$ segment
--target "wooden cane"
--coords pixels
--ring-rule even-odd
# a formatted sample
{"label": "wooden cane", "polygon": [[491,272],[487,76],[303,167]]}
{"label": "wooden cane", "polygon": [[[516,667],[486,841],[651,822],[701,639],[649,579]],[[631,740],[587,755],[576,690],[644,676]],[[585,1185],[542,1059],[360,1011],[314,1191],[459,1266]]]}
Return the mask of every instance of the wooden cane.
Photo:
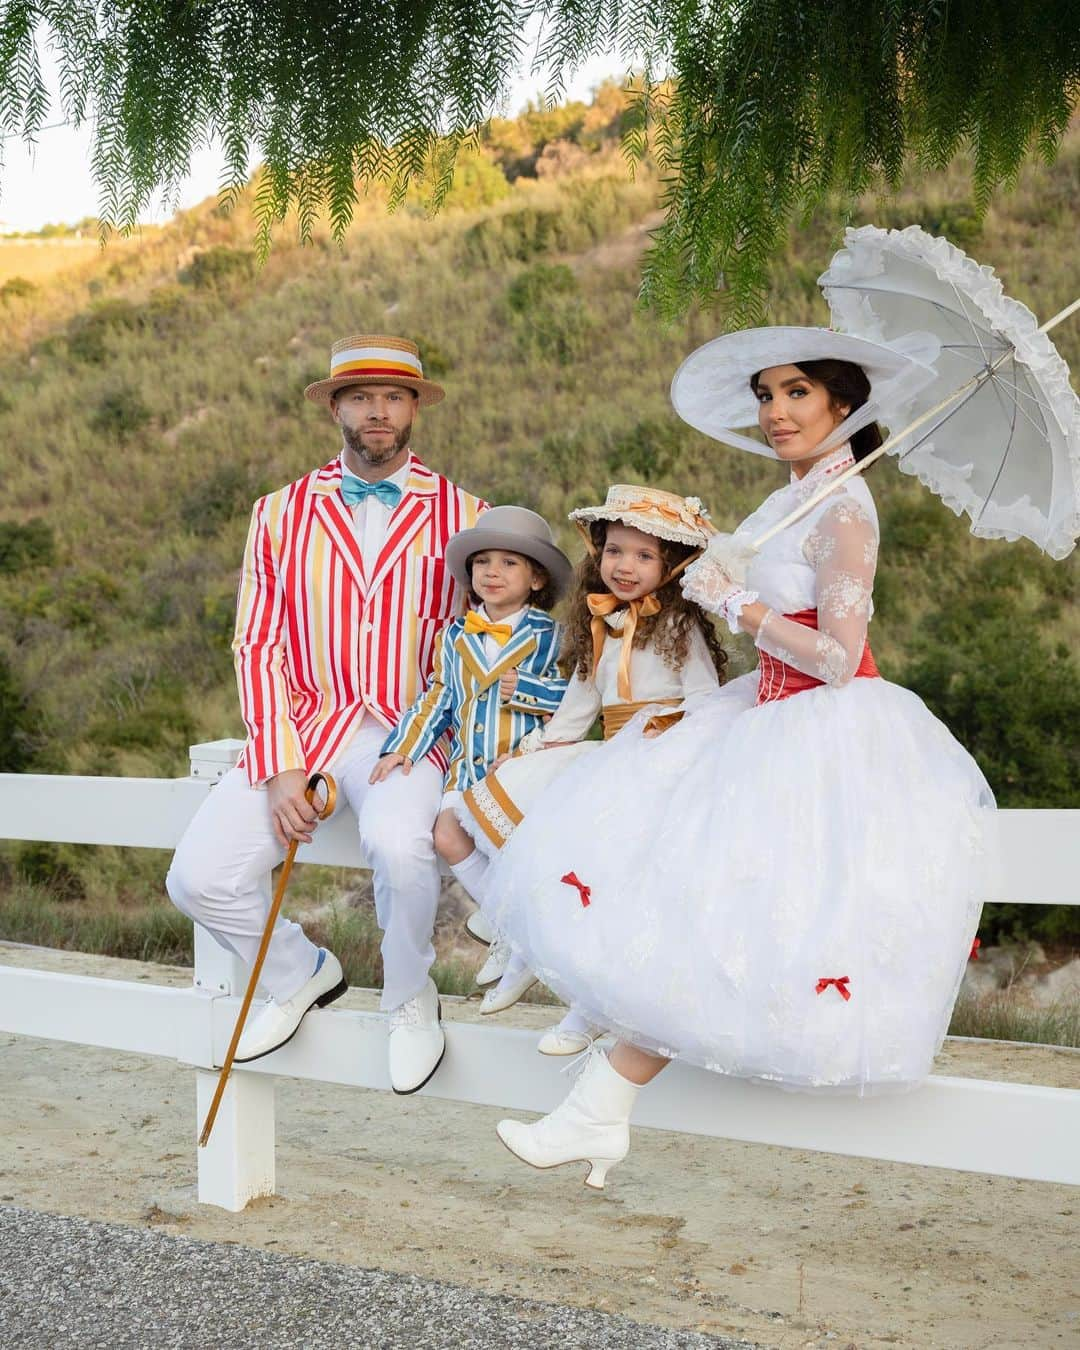
{"label": "wooden cane", "polygon": [[[295,838],[288,848],[264,928],[260,945],[240,1008],[212,1101],[199,1138],[199,1147],[204,1147],[208,1143],[224,1091],[231,1072],[238,1045],[261,973],[271,938],[280,910],[299,843]],[[309,778],[304,792],[305,800],[312,805],[320,785],[325,795],[324,805],[318,812],[318,819],[324,819],[332,814],[336,801],[336,784],[328,774],[316,773]]]}

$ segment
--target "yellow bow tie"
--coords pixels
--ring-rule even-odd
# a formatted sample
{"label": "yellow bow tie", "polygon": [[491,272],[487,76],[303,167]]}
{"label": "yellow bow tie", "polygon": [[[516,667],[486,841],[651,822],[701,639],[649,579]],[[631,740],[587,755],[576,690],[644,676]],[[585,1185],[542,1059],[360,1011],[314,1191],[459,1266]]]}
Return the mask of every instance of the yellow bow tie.
{"label": "yellow bow tie", "polygon": [[[627,613],[621,633],[621,646],[617,685],[619,698],[627,702],[632,701],[632,690],[630,677],[630,662],[634,636],[639,618],[651,617],[660,612],[662,606],[655,594],[650,593],[638,600],[634,600],[625,606]],[[587,594],[586,600],[587,606],[592,616],[591,627],[593,642],[593,673],[595,677],[607,635],[607,628],[604,617],[624,606],[611,592]]]}
{"label": "yellow bow tie", "polygon": [[499,646],[505,646],[512,636],[513,630],[511,625],[503,623],[493,623],[475,611],[468,611],[465,617],[465,632],[470,635],[479,634],[490,636],[496,641]]}

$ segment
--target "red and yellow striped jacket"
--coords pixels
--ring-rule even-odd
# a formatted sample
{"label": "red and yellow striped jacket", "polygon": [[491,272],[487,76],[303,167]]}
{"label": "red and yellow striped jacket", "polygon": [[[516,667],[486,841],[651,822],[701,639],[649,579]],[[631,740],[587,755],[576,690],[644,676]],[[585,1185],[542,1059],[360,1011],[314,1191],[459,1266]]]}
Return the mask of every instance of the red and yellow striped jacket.
{"label": "red and yellow striped jacket", "polygon": [[[330,768],[368,712],[390,729],[422,690],[431,672],[436,633],[458,609],[458,589],[444,561],[445,544],[456,531],[472,526],[487,505],[412,457],[406,487],[389,520],[385,542],[370,576],[366,574],[352,516],[340,493],[342,471],[340,458],[255,502],[241,573],[233,648],[243,718],[249,735],[240,763],[253,786],[287,769],[301,768],[309,773]],[[445,748],[440,742],[429,756],[445,771]]]}

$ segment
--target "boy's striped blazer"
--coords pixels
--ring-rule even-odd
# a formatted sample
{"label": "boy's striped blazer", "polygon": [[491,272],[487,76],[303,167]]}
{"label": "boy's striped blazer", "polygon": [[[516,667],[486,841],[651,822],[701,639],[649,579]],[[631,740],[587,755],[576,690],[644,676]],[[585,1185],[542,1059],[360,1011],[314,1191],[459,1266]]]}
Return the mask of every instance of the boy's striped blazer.
{"label": "boy's striped blazer", "polygon": [[[255,502],[242,569],[233,646],[242,713],[249,737],[240,761],[253,787],[281,771],[298,768],[310,773],[331,767],[368,712],[390,728],[421,692],[431,671],[436,633],[457,610],[460,592],[444,560],[445,543],[460,529],[471,527],[487,505],[412,457],[406,488],[389,518],[385,543],[368,576],[350,512],[341,495],[342,468],[340,458]],[[445,771],[445,748],[433,745],[430,757]]]}
{"label": "boy's striped blazer", "polygon": [[[529,608],[492,664],[487,661],[484,634],[466,634],[464,618],[454,619],[439,635],[433,673],[427,689],[406,712],[383,746],[382,754],[398,753],[415,761],[427,754],[445,732],[450,734],[450,762],[446,788],[464,790],[483,778],[488,766],[500,755],[512,749],[558,707],[567,684],[555,667],[563,629],[544,610]],[[518,672],[517,685],[509,702],[499,702],[499,678],[513,668]]]}

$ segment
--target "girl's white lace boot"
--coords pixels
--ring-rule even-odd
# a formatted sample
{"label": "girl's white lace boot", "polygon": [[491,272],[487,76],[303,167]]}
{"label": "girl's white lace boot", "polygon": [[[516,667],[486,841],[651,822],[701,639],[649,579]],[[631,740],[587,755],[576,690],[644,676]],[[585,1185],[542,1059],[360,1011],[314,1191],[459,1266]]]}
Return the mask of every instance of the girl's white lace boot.
{"label": "girl's white lace boot", "polygon": [[629,1118],[639,1088],[616,1072],[602,1051],[594,1048],[583,1071],[566,1099],[548,1115],[532,1124],[507,1119],[498,1123],[497,1132],[503,1143],[522,1160],[537,1168],[548,1168],[575,1161],[586,1161],[591,1165],[584,1184],[602,1190],[607,1172],[627,1155],[629,1148]]}

